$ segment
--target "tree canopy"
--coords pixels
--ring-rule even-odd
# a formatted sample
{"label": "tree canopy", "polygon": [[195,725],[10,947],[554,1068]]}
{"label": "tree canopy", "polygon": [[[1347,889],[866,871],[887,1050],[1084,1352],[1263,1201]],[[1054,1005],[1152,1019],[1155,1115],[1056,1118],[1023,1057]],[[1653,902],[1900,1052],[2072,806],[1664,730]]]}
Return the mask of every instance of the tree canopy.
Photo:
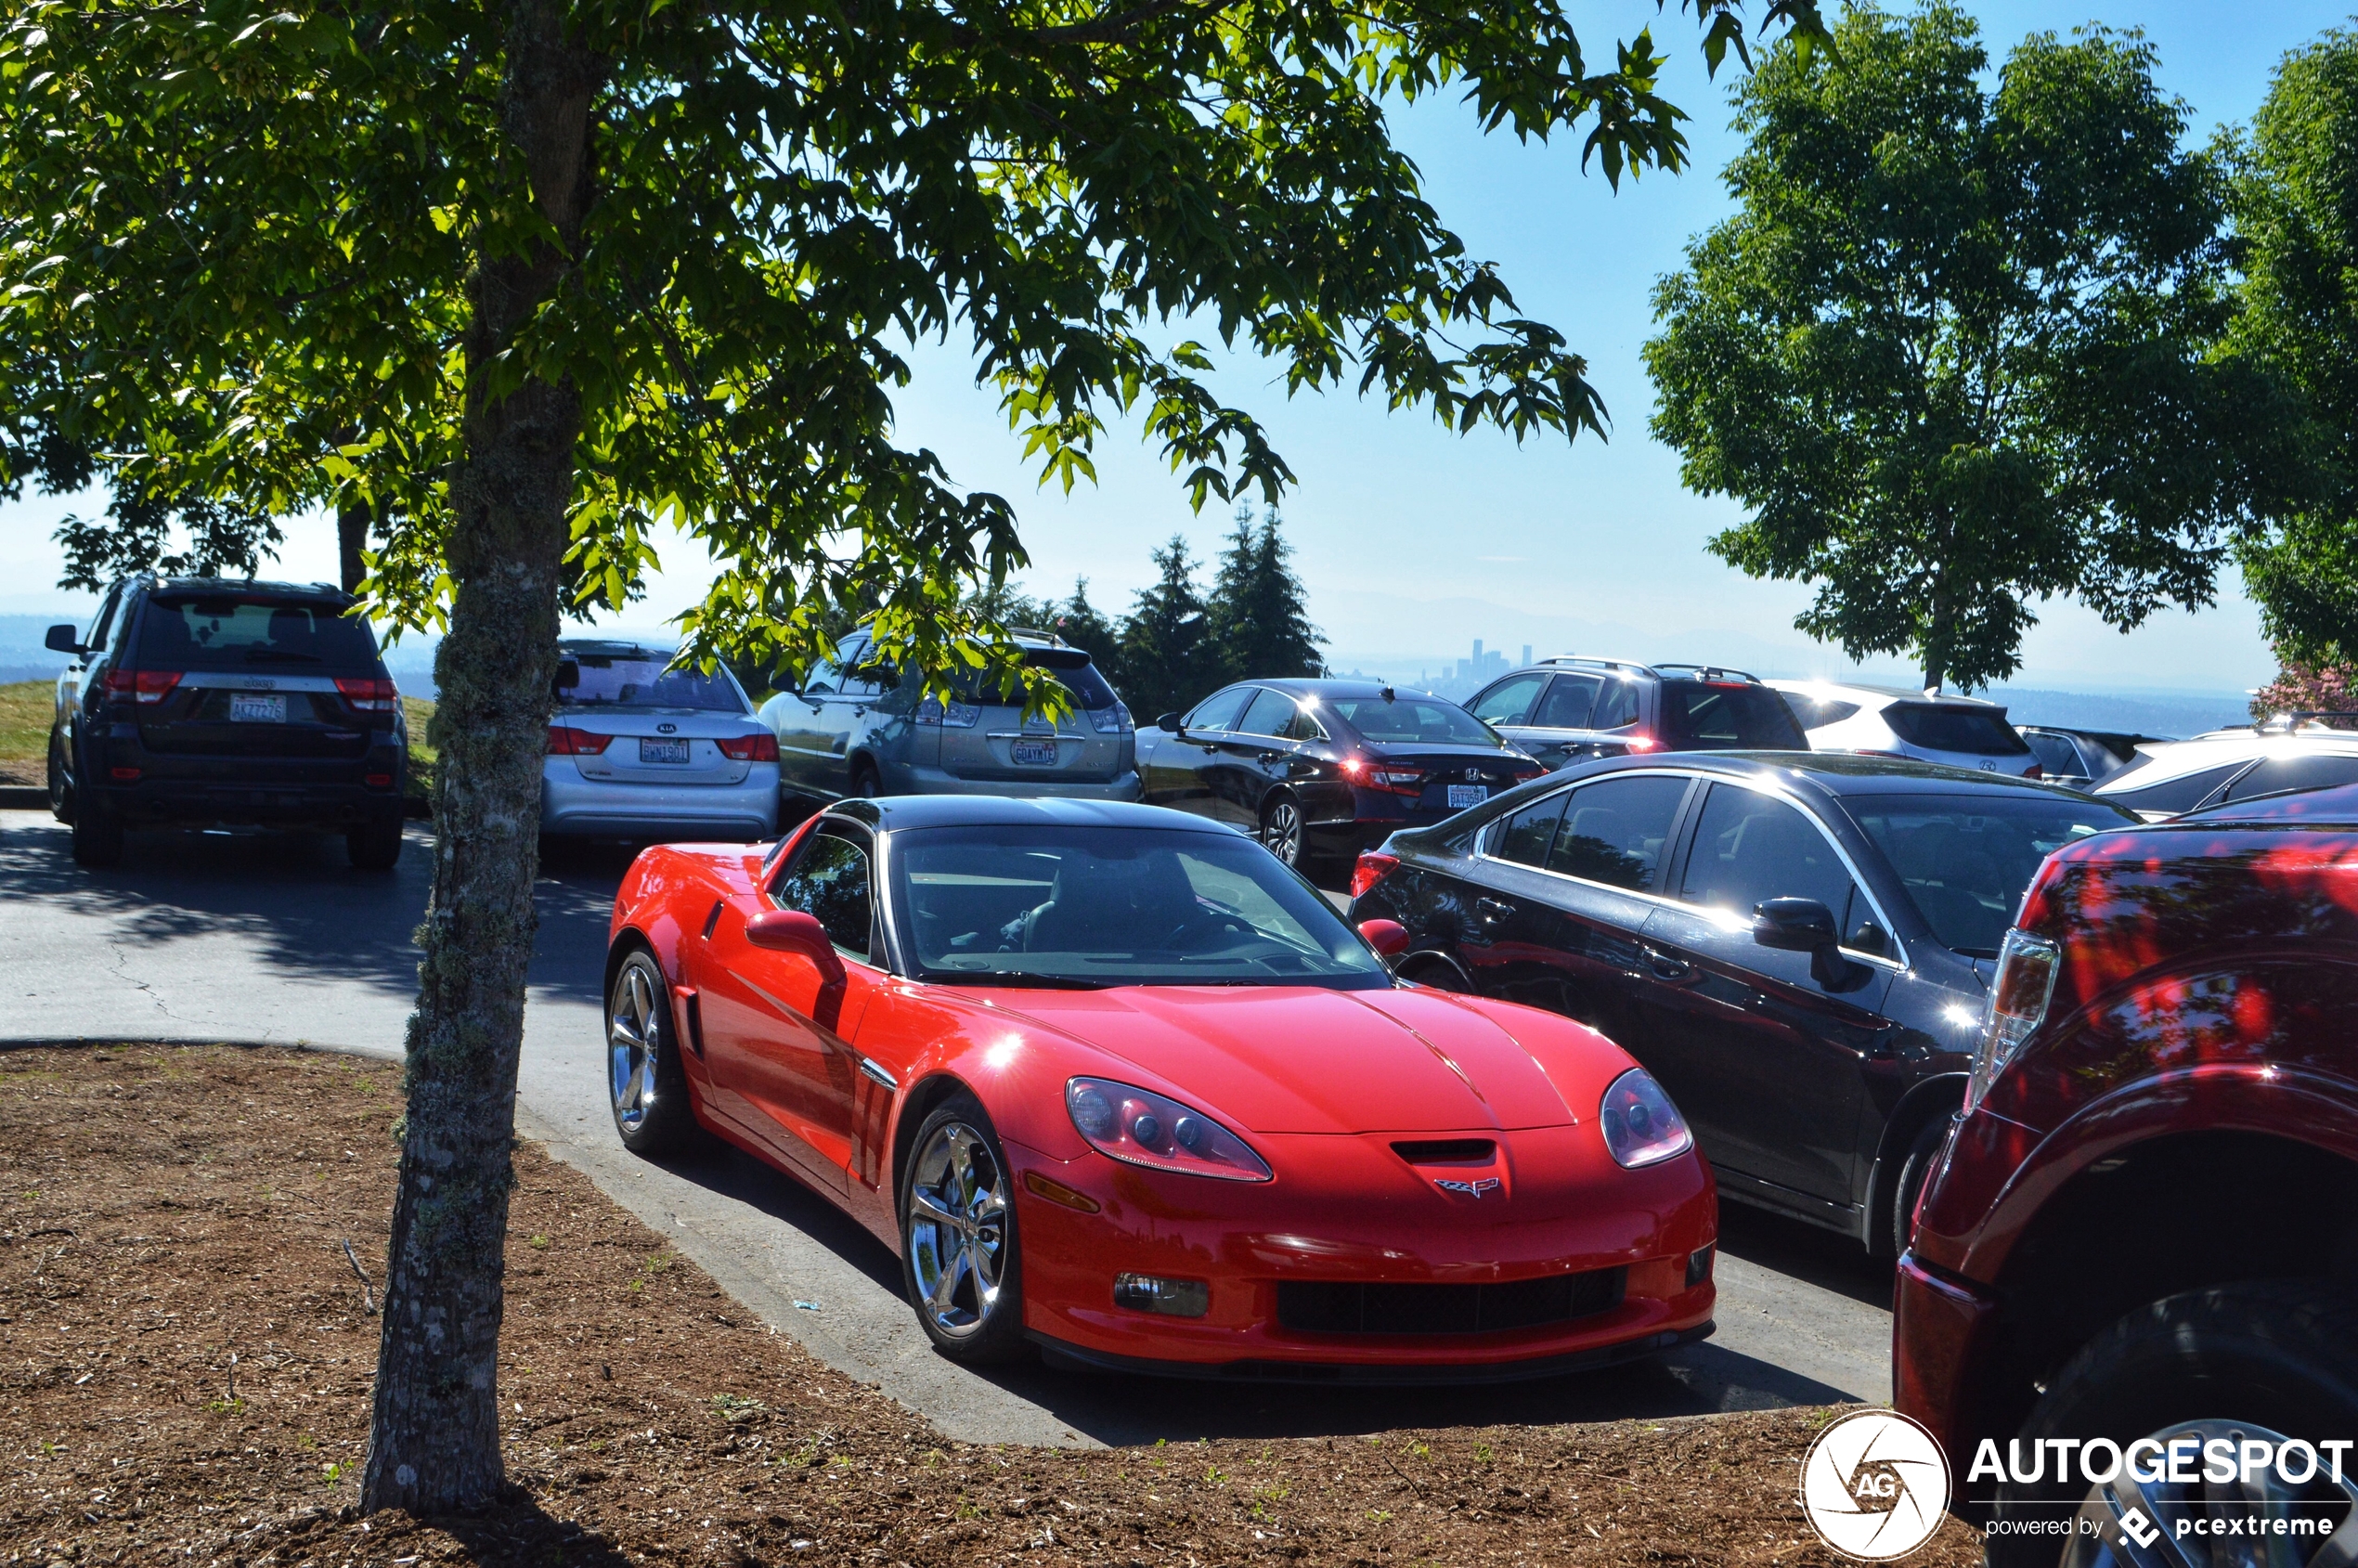
{"label": "tree canopy", "polygon": [[2314,486],[2268,535],[2249,540],[2241,555],[2246,585],[2261,607],[2266,628],[2290,661],[2286,680],[2300,682],[2307,666],[2358,661],[2358,34],[2337,29],[2286,57],[2238,153],[2233,198],[2245,272],[2236,348],[2283,372],[2303,399],[2312,421]]}
{"label": "tree canopy", "polygon": [[[1291,474],[1257,418],[1211,390],[1215,346],[1273,362],[1288,393],[1335,386],[1520,436],[1600,428],[1583,361],[1447,229],[1387,132],[1386,105],[1457,92],[1487,128],[1574,137],[1607,175],[1684,164],[1679,112],[1654,92],[1660,58],[1643,32],[1593,64],[1558,0],[1433,6],[1423,0],[942,0],[786,6],[645,0],[310,0],[138,6],[1,0],[0,429],[101,454],[166,498],[205,497],[273,517],[324,495],[366,505],[379,530],[366,591],[379,615],[410,627],[438,623],[434,883],[424,923],[364,1505],[449,1513],[485,1505],[502,1483],[495,1352],[542,758],[561,601],[620,604],[651,563],[659,524],[687,529],[724,567],[685,625],[702,647],[819,653],[836,606],[865,602],[884,657],[938,670],[1006,654],[971,597],[1025,562],[1011,505],[959,487],[935,454],[897,441],[892,412],[913,340],[939,334],[965,345],[1044,480],[1073,484],[1112,421],[1135,421],[1196,501],[1278,493]],[[1693,0],[1708,55],[1745,44],[1736,0]],[[1820,30],[1811,0],[1768,0],[1763,19]]]}
{"label": "tree canopy", "polygon": [[2153,48],[2132,33],[2033,34],[2010,54],[1989,92],[1977,80],[1989,62],[1971,19],[1945,3],[1904,16],[1850,11],[1834,32],[1841,63],[1781,47],[1733,89],[1744,149],[1725,175],[1740,211],[1690,245],[1686,268],[1656,288],[1658,335],[1645,352],[1661,399],[1652,430],[1679,451],[1690,487],[1733,497],[1749,514],[1710,547],[1747,574],[1818,584],[1798,628],[1857,655],[1912,652],[1928,685],[1976,686],[2013,672],[2040,598],[2071,596],[2126,630],[2163,603],[2207,604],[2232,538],[2281,503],[2298,446],[2293,407],[2262,366],[2217,352],[2235,307],[2222,171],[2209,154],[2182,149],[2186,110],[2155,86]]}

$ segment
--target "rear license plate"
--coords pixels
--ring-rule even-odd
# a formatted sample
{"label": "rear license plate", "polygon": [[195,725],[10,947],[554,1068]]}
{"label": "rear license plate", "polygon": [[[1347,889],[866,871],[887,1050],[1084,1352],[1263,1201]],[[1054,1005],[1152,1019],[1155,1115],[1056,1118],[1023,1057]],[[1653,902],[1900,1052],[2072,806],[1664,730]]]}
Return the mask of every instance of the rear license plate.
{"label": "rear license plate", "polygon": [[1446,787],[1446,806],[1453,810],[1466,809],[1482,804],[1487,799],[1488,790],[1487,785],[1474,784],[1451,784]]}
{"label": "rear license plate", "polygon": [[690,761],[690,742],[683,739],[663,739],[642,738],[639,741],[639,760],[643,764],[684,765]]}
{"label": "rear license plate", "polygon": [[1020,766],[1054,766],[1057,759],[1057,745],[1054,740],[1017,740],[1012,743],[1012,762]]}
{"label": "rear license plate", "polygon": [[281,694],[231,693],[228,716],[233,722],[255,722],[284,723],[286,719],[286,697]]}

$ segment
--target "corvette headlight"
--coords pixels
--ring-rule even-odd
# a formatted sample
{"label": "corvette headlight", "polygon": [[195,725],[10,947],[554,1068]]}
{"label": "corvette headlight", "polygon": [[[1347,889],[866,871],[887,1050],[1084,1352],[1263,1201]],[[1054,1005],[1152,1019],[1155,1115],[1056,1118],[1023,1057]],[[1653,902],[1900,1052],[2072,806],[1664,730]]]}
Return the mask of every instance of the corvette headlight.
{"label": "corvette headlight", "polygon": [[1262,1182],[1273,1179],[1269,1166],[1240,1138],[1201,1113],[1162,1095],[1127,1084],[1078,1076],[1068,1082],[1067,1103],[1073,1124],[1092,1147],[1112,1159],[1152,1169],[1226,1180]]}
{"label": "corvette headlight", "polygon": [[1656,1082],[1643,1069],[1631,1069],[1613,1081],[1606,1091],[1600,1108],[1600,1121],[1607,1148],[1619,1165],[1633,1170],[1658,1163],[1688,1151],[1692,1146],[1692,1136],[1680,1113]]}

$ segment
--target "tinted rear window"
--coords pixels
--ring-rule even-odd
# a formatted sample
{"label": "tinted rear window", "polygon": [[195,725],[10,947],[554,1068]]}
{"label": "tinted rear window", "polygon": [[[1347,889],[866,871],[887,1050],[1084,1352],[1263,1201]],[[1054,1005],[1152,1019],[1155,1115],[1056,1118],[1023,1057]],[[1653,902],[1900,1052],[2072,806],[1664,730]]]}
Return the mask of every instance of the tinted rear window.
{"label": "tinted rear window", "polygon": [[1929,749],[1981,756],[2024,756],[2029,749],[2002,714],[1986,709],[1935,705],[1901,703],[1886,708],[1883,716],[1895,733],[1909,744]]}
{"label": "tinted rear window", "polygon": [[207,596],[160,594],[149,599],[139,628],[137,661],[146,667],[163,669],[219,669],[271,667],[373,672],[378,667],[376,643],[365,619],[344,616],[335,604],[247,595]]}
{"label": "tinted rear window", "polygon": [[1780,693],[1758,685],[1666,680],[1661,687],[1664,739],[1679,749],[1742,749],[1809,750],[1806,737]]}
{"label": "tinted rear window", "polygon": [[2138,824],[2129,812],[2059,792],[2009,791],[1984,795],[1847,796],[1843,804],[1886,860],[1940,943],[1967,956],[1994,957],[2030,881],[2047,854],[2098,831]]}
{"label": "tinted rear window", "polygon": [[2097,792],[2106,800],[2135,810],[2175,813],[2192,810],[2248,764],[2244,758],[2147,783],[2157,765],[2152,758],[2142,756],[2098,786]]}
{"label": "tinted rear window", "polygon": [[748,711],[746,702],[726,672],[719,669],[708,675],[688,668],[671,668],[667,651],[642,650],[634,654],[566,654],[563,656],[577,668],[577,683],[563,684],[564,670],[556,690],[558,700],[566,708],[662,708],[743,713]]}
{"label": "tinted rear window", "polygon": [[1398,695],[1388,701],[1380,697],[1353,697],[1328,700],[1327,706],[1369,744],[1400,745],[1436,745],[1503,747],[1503,743],[1494,732],[1458,705],[1436,698]]}
{"label": "tinted rear window", "polygon": [[[1101,710],[1114,706],[1121,700],[1084,651],[1074,649],[1027,648],[1024,652],[1024,664],[1051,671],[1077,706],[1084,710]],[[967,700],[984,703],[1008,703],[1016,700],[981,671],[966,671],[950,683]]]}

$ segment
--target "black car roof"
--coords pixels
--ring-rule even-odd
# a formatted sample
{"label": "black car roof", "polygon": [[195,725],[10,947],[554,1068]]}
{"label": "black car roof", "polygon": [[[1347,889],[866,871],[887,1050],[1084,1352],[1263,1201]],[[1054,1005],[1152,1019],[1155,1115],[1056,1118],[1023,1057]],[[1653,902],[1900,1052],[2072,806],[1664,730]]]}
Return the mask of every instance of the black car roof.
{"label": "black car roof", "polygon": [[1680,751],[1618,758],[1589,765],[1595,772],[1629,768],[1666,766],[1740,776],[1782,774],[1802,777],[1833,795],[1955,794],[1961,785],[1998,793],[2050,795],[2080,794],[2016,776],[1907,759],[1833,752]]}
{"label": "black car roof", "polygon": [[1163,808],[1133,803],[1074,799],[932,794],[890,797],[875,800],[849,802],[833,809],[889,831],[946,826],[1088,826],[1163,829],[1234,835],[1237,830],[1203,817]]}
{"label": "black car roof", "polygon": [[1293,678],[1257,678],[1230,683],[1267,687],[1291,695],[1328,698],[1380,699],[1387,690],[1396,697],[1421,698],[1448,701],[1426,691],[1369,679]]}
{"label": "black car roof", "polygon": [[238,593],[286,598],[323,599],[348,604],[353,599],[335,585],[320,582],[300,584],[261,579],[204,577],[159,577],[147,585],[151,593]]}

